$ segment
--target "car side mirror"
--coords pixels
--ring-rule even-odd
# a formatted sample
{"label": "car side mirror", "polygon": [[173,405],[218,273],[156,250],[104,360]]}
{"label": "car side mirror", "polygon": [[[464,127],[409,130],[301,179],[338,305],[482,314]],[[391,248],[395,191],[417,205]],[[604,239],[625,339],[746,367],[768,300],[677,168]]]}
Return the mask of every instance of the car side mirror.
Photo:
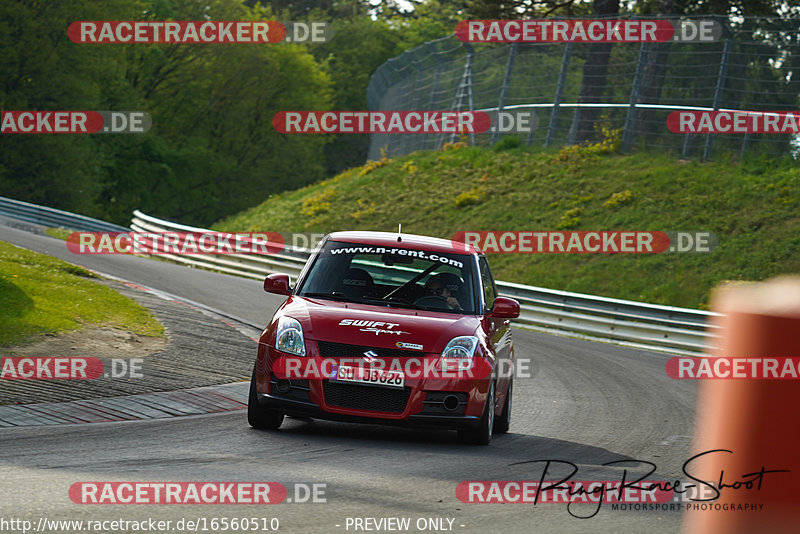
{"label": "car side mirror", "polygon": [[270,293],[288,296],[291,295],[291,291],[289,287],[289,277],[287,274],[279,273],[274,273],[267,276],[264,281],[264,291]]}
{"label": "car side mirror", "polygon": [[504,297],[497,297],[494,302],[492,309],[488,315],[494,318],[506,318],[510,319],[517,318],[520,314],[520,305],[515,299]]}

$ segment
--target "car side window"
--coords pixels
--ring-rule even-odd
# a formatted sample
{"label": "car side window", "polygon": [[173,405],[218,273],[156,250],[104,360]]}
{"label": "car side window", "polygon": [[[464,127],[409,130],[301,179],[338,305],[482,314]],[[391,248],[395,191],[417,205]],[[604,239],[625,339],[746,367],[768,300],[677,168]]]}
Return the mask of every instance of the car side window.
{"label": "car side window", "polygon": [[479,257],[479,264],[482,286],[486,308],[487,311],[492,308],[496,297],[496,290],[494,281],[487,261],[485,257]]}

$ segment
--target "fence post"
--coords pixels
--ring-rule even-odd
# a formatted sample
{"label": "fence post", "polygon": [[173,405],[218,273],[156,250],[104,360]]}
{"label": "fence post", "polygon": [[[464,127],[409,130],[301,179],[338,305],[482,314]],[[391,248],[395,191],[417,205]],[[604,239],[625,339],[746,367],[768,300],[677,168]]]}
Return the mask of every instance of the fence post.
{"label": "fence post", "polygon": [[[367,92],[367,110],[374,111],[381,109],[382,102],[390,85],[386,71],[394,66],[391,59],[378,68],[371,77]],[[370,141],[367,156],[367,161],[380,159],[380,150],[381,146],[378,145],[376,134],[370,134]]]}
{"label": "fence post", "polygon": [[426,109],[428,111],[433,110],[434,100],[435,95],[438,91],[442,72],[444,65],[444,63],[439,53],[435,51],[434,54],[437,64],[437,66],[432,85],[428,105]]}
{"label": "fence post", "polygon": [[[460,111],[462,107],[465,93],[468,93],[468,107],[469,111],[473,111],[472,86],[472,69],[474,54],[474,48],[468,43],[463,41],[462,45],[467,51],[467,58],[464,69],[456,91],[456,95],[450,108],[450,111]],[[446,133],[443,132],[438,134],[437,148],[441,146],[446,137]],[[457,133],[451,133],[449,142],[454,142],[457,137]],[[470,134],[471,143],[474,145],[474,134]]]}
{"label": "fence post", "polygon": [[[416,73],[414,79],[412,90],[413,94],[412,104],[410,110],[419,110],[419,103],[422,96],[421,83],[424,76],[422,68],[420,64],[422,63],[417,56],[414,49],[408,51],[411,58],[411,62],[415,69]],[[423,137],[419,136],[406,135],[401,137],[403,141],[404,148],[410,146],[410,150],[406,150],[405,153],[409,153],[418,150],[422,149]]]}
{"label": "fence post", "polygon": [[498,121],[494,128],[491,139],[491,143],[494,144],[500,136],[499,126],[499,118],[504,106],[507,95],[512,73],[514,67],[514,63],[518,45],[517,43],[512,43],[509,49],[509,51],[506,68],[500,93],[497,113]]}
{"label": "fence post", "polygon": [[530,113],[531,117],[531,126],[528,133],[526,140],[526,146],[530,146],[538,123],[538,111],[534,107]]}
{"label": "fence post", "polygon": [[580,107],[579,103],[574,109],[569,131],[568,132],[567,140],[566,145],[569,146],[575,144],[575,139],[577,131],[578,117],[578,107]]}
{"label": "fence post", "polygon": [[682,158],[686,159],[688,156],[689,152],[689,148],[690,136],[693,134],[686,133],[683,140],[681,154]]}
{"label": "fence post", "polygon": [[[429,100],[426,111],[432,111],[434,108],[435,96],[439,89],[442,71],[444,67],[444,63],[439,54],[437,53],[435,57],[437,62],[437,66],[432,85]],[[428,145],[428,139],[433,139],[433,146],[430,148],[437,148],[436,136],[429,135],[425,135],[426,145]]]}
{"label": "fence post", "polygon": [[[715,112],[719,109],[722,96],[722,92],[724,89],[725,81],[729,59],[731,44],[732,40],[729,36],[725,42],[720,63],[718,78],[714,97],[713,108]],[[702,161],[706,161],[711,155],[714,134],[707,134]]]}
{"label": "fence post", "polygon": [[421,62],[413,50],[409,50],[409,54],[411,58],[411,62],[415,69],[416,74],[415,75],[413,85],[413,102],[410,109],[414,110],[418,110],[418,107],[422,91],[419,89],[421,81],[423,77],[423,71],[420,65]]}
{"label": "fence post", "polygon": [[628,152],[630,148],[631,140],[635,126],[636,114],[636,107],[639,97],[639,87],[641,83],[642,74],[649,49],[649,43],[642,42],[640,49],[637,65],[635,72],[624,129],[622,141],[622,148],[623,152]]}
{"label": "fence post", "polygon": [[[470,45],[466,71],[468,98],[468,109],[471,113],[474,111],[473,88],[473,72],[474,54],[474,50]],[[475,133],[471,131],[469,135],[470,139],[470,145],[475,147]]]}
{"label": "fence post", "polygon": [[561,69],[560,71],[553,103],[548,130],[544,146],[549,147],[552,143],[557,119],[561,101],[571,55],[573,43],[569,41],[565,46]]}

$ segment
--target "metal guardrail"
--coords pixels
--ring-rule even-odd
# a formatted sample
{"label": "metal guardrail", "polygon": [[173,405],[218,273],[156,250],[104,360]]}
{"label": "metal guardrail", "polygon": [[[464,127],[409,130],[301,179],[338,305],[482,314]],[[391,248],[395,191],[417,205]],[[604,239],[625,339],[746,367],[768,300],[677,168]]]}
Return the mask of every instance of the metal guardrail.
{"label": "metal guardrail", "polygon": [[[543,288],[499,281],[497,285],[501,295],[518,299],[521,307],[521,315],[515,322],[520,326],[536,330],[571,335],[593,340],[611,342],[643,349],[693,355],[706,351],[717,336],[712,332],[718,328],[708,323],[710,318],[719,314],[698,310],[657,305]],[[159,255],[188,265],[258,279],[275,272],[283,272],[298,276],[310,254],[310,250],[288,248],[282,254],[263,255]],[[136,210],[131,225],[134,231],[157,232],[173,231],[190,232],[206,232],[210,230],[187,226],[153,217]]]}
{"label": "metal guardrail", "polygon": [[[263,279],[268,273],[283,272],[297,276],[310,255],[310,251],[287,247],[283,253],[266,255],[235,255],[223,254],[205,255],[193,254],[183,255],[159,254],[159,257],[168,258],[175,261],[196,267],[205,268],[255,279]],[[160,232],[171,231],[204,233],[212,230],[184,225],[156,218],[145,214],[138,210],[134,210],[130,229],[139,232]]]}
{"label": "metal guardrail", "polygon": [[[506,282],[497,282],[500,294],[518,299],[521,306],[521,315],[515,322],[520,326],[534,330],[571,335],[593,340],[611,342],[645,349],[692,355],[706,351],[717,336],[714,332],[717,327],[708,323],[709,319],[718,314],[697,310],[656,305],[549,289]],[[295,276],[299,274],[310,254],[308,249],[287,248],[282,253],[269,255],[160,255],[187,265],[261,280],[265,275],[276,272],[284,272]],[[0,215],[48,226],[90,231],[128,232],[128,228],[88,217],[38,205],[0,197]],[[145,232],[181,231],[186,232],[206,232],[210,230],[180,224],[156,218],[135,210],[130,229]]]}
{"label": "metal guardrail", "polygon": [[[719,314],[697,310],[650,304],[530,286],[501,281],[497,283],[501,295],[517,299],[521,306],[521,316],[514,322],[520,326],[535,330],[576,336],[593,340],[609,342],[651,350],[694,355],[706,351],[718,336],[714,332],[718,328],[708,322],[710,318]],[[310,254],[308,249],[287,248],[281,254],[261,255],[159,255],[193,267],[203,268],[260,280],[270,273],[283,272],[298,276]],[[0,197],[0,215],[48,226],[90,231],[128,232],[128,228],[92,218],[42,206]],[[210,230],[180,224],[156,218],[135,210],[130,229],[141,232],[206,232]]]}
{"label": "metal guardrail", "polygon": [[4,197],[0,197],[0,215],[50,227],[61,227],[75,230],[92,231],[127,232],[127,228],[111,223],[85,216],[47,207],[11,199]]}

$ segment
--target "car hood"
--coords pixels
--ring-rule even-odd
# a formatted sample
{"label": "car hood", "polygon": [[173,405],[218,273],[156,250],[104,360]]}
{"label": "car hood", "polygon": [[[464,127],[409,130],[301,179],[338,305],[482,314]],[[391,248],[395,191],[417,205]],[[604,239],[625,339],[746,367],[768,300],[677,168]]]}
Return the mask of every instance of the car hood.
{"label": "car hood", "polygon": [[298,320],[302,325],[305,338],[316,341],[326,341],[384,348],[402,348],[427,352],[441,352],[451,339],[458,336],[475,335],[480,326],[480,317],[406,308],[394,308],[293,296],[288,299],[281,311],[285,315]]}

